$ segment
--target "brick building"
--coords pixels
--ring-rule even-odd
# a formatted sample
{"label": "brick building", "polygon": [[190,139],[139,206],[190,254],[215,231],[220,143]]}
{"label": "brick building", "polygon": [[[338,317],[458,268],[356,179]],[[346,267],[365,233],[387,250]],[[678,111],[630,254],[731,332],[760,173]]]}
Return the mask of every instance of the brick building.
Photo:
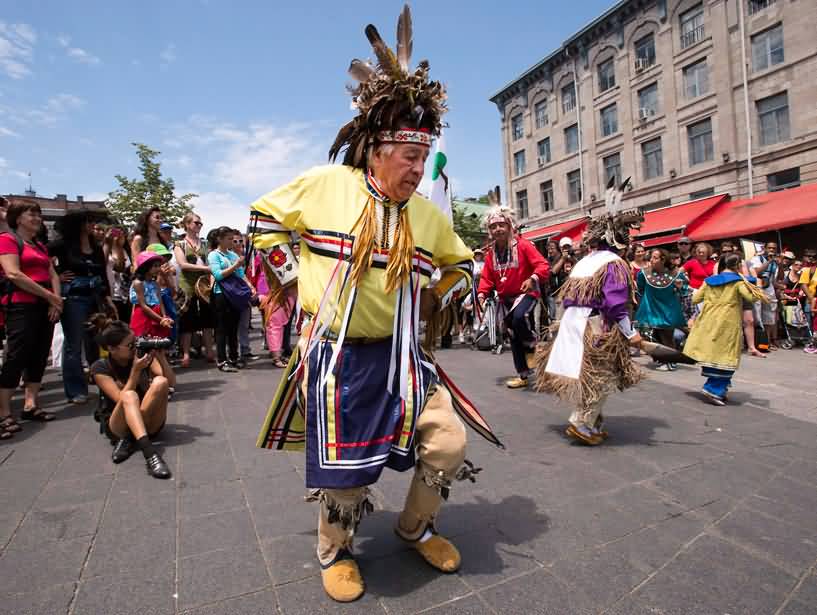
{"label": "brick building", "polygon": [[750,196],[750,159],[753,194],[817,182],[817,28],[817,6],[813,0],[623,0],[606,12],[491,97],[500,112],[505,176],[509,194],[521,220],[534,229],[575,219],[603,202],[604,187],[609,176],[632,177],[632,187],[625,197],[626,204],[649,210],[725,192],[737,199]]}
{"label": "brick building", "polygon": [[20,195],[10,194],[3,196],[8,200],[10,204],[22,200],[35,202],[39,204],[42,211],[44,221],[47,227],[51,229],[55,221],[67,213],[73,211],[84,211],[103,212],[106,210],[104,201],[86,201],[82,195],[77,195],[76,200],[68,200],[66,194],[58,194],[53,198],[49,198],[38,195],[33,191],[29,190],[24,194]]}

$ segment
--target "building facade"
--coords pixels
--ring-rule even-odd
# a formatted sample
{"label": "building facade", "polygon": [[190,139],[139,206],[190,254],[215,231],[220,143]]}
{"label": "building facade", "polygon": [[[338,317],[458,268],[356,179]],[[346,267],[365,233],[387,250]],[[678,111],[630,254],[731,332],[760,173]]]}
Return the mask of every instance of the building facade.
{"label": "building facade", "polygon": [[9,194],[4,196],[10,204],[22,201],[37,203],[41,209],[44,222],[50,230],[53,226],[54,222],[69,212],[78,211],[89,211],[99,213],[106,212],[105,201],[88,201],[81,195],[77,195],[76,200],[69,200],[66,194],[58,194],[53,198],[44,197],[36,194],[32,189],[22,195]]}
{"label": "building facade", "polygon": [[516,206],[519,218],[532,229],[576,218],[603,204],[605,185],[610,177],[631,178],[625,204],[647,210],[726,192],[739,199],[760,193],[817,181],[817,5],[814,0],[623,0],[490,98],[500,111],[505,178],[510,201]]}

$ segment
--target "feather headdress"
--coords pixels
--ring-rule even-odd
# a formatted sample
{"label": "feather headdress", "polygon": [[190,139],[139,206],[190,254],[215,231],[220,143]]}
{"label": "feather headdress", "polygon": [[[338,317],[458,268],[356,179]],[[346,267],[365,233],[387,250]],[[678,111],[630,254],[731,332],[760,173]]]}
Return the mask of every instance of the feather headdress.
{"label": "feather headdress", "polygon": [[389,48],[373,24],[366,25],[365,33],[376,58],[376,63],[353,59],[347,72],[359,83],[348,88],[352,98],[352,106],[359,114],[340,129],[329,151],[329,160],[334,161],[343,150],[343,164],[358,168],[365,168],[368,147],[378,142],[415,142],[430,145],[432,137],[440,134],[443,115],[446,111],[446,95],[444,86],[439,82],[429,80],[429,63],[423,59],[413,71],[410,66],[413,41],[411,12],[406,4],[398,18],[396,52]]}
{"label": "feather headdress", "polygon": [[497,221],[502,221],[509,225],[512,231],[516,226],[515,213],[512,208],[502,204],[501,200],[500,187],[496,186],[493,190],[489,190],[488,195],[488,199],[490,206],[485,215],[483,222],[485,228],[488,228],[491,223]]}
{"label": "feather headdress", "polygon": [[644,218],[643,214],[637,209],[623,211],[621,204],[624,191],[629,183],[630,177],[617,186],[615,176],[608,182],[605,197],[605,208],[604,213],[590,220],[585,235],[585,240],[589,243],[603,243],[612,248],[620,250],[628,247],[630,242],[630,230],[639,227]]}

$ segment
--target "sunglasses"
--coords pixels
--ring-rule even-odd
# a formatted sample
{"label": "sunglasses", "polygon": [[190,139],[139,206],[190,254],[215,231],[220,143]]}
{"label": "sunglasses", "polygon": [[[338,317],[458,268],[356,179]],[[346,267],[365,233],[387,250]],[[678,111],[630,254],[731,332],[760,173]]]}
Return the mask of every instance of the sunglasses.
{"label": "sunglasses", "polygon": [[201,226],[204,224],[200,221],[195,221],[191,223],[197,226]]}

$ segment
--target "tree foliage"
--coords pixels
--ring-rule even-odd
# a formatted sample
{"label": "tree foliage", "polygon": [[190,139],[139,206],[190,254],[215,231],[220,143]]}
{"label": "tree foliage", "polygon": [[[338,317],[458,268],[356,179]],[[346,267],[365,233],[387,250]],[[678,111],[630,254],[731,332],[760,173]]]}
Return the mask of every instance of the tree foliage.
{"label": "tree foliage", "polygon": [[140,164],[141,178],[131,179],[122,175],[116,175],[115,179],[119,184],[119,188],[109,193],[106,205],[114,217],[123,224],[132,227],[140,213],[155,206],[161,209],[164,220],[172,224],[178,223],[185,214],[192,209],[190,201],[198,195],[191,193],[177,195],[173,178],[163,178],[161,171],[161,163],[157,160],[161,152],[152,149],[141,143],[131,143],[136,149]]}
{"label": "tree foliage", "polygon": [[469,247],[475,247],[479,246],[483,243],[486,236],[481,227],[481,222],[478,216],[468,213],[462,208],[454,204],[452,212],[453,226],[455,231]]}

